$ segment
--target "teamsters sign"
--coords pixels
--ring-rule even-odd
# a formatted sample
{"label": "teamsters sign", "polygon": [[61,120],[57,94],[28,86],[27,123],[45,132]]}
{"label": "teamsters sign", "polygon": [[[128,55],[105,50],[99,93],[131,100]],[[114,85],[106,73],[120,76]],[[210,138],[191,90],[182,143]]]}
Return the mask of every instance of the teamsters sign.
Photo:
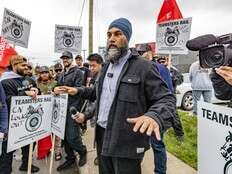
{"label": "teamsters sign", "polygon": [[[30,97],[26,96],[16,96],[12,97],[11,102],[10,114],[8,139],[7,150],[9,152],[24,146],[30,144],[51,134],[52,130],[52,123],[56,118],[56,123],[59,123],[62,119],[62,123],[65,123],[65,119],[62,117],[66,116],[66,112],[63,111],[67,109],[67,95],[63,95],[60,97],[64,100],[61,102],[65,104],[61,105],[57,106],[57,114],[54,118],[53,112],[54,104],[54,98],[58,98],[51,95],[41,95],[34,99]],[[65,129],[65,124],[59,128],[59,124],[57,124],[57,129],[59,129],[62,136]],[[61,106],[64,108],[60,109]]]}
{"label": "teamsters sign", "polygon": [[61,25],[55,25],[55,51],[56,53],[60,53],[64,51],[69,51],[73,53],[80,54],[81,54],[82,42],[82,27],[71,26]]}
{"label": "teamsters sign", "polygon": [[1,35],[9,42],[16,45],[26,48],[28,47],[28,43],[31,25],[31,21],[28,20],[13,12],[8,9],[5,8],[4,11],[4,15],[2,25],[2,30]]}
{"label": "teamsters sign", "polygon": [[232,116],[232,109],[225,107],[211,104],[203,102],[199,102],[198,105],[198,174],[232,174]]}
{"label": "teamsters sign", "polygon": [[157,24],[156,39],[156,52],[159,54],[188,54],[188,50],[186,47],[186,42],[189,41],[191,28],[192,18],[184,18],[186,19],[181,19],[169,21],[162,22]]}
{"label": "teamsters sign", "polygon": [[67,104],[68,95],[67,94],[63,94],[63,95],[54,96],[54,99],[52,113],[51,130],[54,134],[62,139],[64,139],[65,128],[66,122]]}

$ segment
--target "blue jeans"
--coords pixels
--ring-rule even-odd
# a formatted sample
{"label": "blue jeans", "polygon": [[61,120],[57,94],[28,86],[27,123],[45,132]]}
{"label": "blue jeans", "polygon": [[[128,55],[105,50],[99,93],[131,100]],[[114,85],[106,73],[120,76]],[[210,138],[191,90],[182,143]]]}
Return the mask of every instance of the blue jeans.
{"label": "blue jeans", "polygon": [[201,95],[202,95],[205,102],[209,102],[210,104],[212,95],[212,90],[193,90],[192,92],[194,104],[193,102],[193,112],[196,116],[197,114],[197,102],[200,101]]}
{"label": "blue jeans", "polygon": [[156,137],[151,136],[150,139],[150,143],[154,153],[154,160],[155,166],[154,173],[157,174],[166,174],[167,166],[167,156],[164,142],[163,141],[163,134],[161,134],[161,141],[158,141],[156,138]]}
{"label": "blue jeans", "polygon": [[74,152],[75,151],[79,153],[79,155],[83,155],[86,154],[86,147],[87,146],[83,145],[82,139],[80,133],[80,129],[79,124],[78,124],[72,119],[70,114],[68,112],[67,117],[66,123],[65,134],[64,145],[65,151],[67,155],[66,159],[69,160],[75,160],[76,158],[76,156]]}

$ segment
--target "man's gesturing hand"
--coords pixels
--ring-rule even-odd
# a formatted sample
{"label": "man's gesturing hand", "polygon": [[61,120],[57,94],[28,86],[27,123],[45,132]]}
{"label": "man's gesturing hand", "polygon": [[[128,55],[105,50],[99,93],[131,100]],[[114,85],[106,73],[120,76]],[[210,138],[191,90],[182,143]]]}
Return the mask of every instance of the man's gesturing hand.
{"label": "man's gesturing hand", "polygon": [[59,87],[55,87],[54,92],[56,95],[63,94],[64,93],[68,93],[70,95],[75,95],[79,92],[78,91],[77,89],[73,87],[63,86],[57,86]]}
{"label": "man's gesturing hand", "polygon": [[144,115],[136,118],[128,118],[127,121],[132,124],[135,124],[133,130],[135,132],[140,131],[140,133],[142,133],[146,132],[146,133],[149,137],[154,132],[157,139],[157,140],[161,140],[159,126],[157,122],[153,119],[147,116]]}
{"label": "man's gesturing hand", "polygon": [[64,87],[66,86],[58,86],[54,88],[54,93],[57,95],[62,94],[67,92],[66,88]]}

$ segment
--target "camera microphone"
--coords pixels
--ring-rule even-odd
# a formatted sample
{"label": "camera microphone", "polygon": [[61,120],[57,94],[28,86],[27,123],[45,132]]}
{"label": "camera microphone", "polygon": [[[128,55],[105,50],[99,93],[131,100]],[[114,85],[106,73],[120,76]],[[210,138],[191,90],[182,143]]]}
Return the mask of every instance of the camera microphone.
{"label": "camera microphone", "polygon": [[186,46],[189,50],[194,51],[198,51],[209,46],[210,45],[217,43],[218,41],[217,37],[211,34],[206,34],[208,35],[203,35],[195,38],[188,41],[187,40]]}
{"label": "camera microphone", "polygon": [[72,115],[71,114],[72,119],[75,119],[79,113],[75,107],[73,105],[72,107],[70,107],[69,111]]}

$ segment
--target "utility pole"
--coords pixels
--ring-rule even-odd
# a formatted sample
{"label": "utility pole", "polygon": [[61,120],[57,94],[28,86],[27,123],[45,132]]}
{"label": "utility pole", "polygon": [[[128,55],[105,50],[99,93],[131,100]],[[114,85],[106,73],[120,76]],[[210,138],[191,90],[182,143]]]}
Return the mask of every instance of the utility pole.
{"label": "utility pole", "polygon": [[82,50],[83,54],[83,59],[85,63],[86,60],[86,56],[85,52],[88,50],[84,49]]}
{"label": "utility pole", "polygon": [[89,54],[93,53],[93,0],[89,0]]}

